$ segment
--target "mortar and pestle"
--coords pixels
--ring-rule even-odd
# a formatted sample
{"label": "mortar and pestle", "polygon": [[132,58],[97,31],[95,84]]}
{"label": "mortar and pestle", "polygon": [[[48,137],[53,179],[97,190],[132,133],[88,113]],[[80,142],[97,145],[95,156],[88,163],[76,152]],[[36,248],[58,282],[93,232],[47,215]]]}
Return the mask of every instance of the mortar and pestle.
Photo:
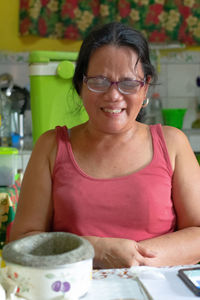
{"label": "mortar and pestle", "polygon": [[12,279],[16,284],[18,288],[16,294],[17,296],[32,300],[36,300],[40,299],[44,300],[63,299],[76,299],[86,294],[91,283],[92,273],[92,262],[94,255],[94,250],[91,244],[83,238],[74,234],[62,232],[50,232],[48,233],[42,233],[26,237],[16,241],[11,242],[4,246],[2,253],[2,256],[8,268],[8,277]]}

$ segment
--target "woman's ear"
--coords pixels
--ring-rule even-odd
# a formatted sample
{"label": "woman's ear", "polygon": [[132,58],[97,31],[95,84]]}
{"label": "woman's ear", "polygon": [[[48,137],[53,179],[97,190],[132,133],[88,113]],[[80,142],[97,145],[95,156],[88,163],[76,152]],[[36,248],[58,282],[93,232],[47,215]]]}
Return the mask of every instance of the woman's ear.
{"label": "woman's ear", "polygon": [[151,81],[151,76],[147,76],[146,79],[144,88],[145,96],[146,97],[149,87],[149,85]]}
{"label": "woman's ear", "polygon": [[150,84],[151,80],[151,76],[149,74],[146,78],[146,83],[147,85]]}

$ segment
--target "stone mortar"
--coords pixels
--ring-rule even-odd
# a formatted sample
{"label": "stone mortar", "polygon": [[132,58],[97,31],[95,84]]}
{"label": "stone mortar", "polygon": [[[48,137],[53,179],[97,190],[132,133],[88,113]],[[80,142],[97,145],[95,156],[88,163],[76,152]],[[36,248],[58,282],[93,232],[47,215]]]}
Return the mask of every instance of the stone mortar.
{"label": "stone mortar", "polygon": [[24,266],[44,268],[58,268],[62,267],[67,264],[70,264],[93,258],[94,256],[94,250],[92,245],[88,241],[81,237],[74,234],[62,232],[49,232],[47,233],[42,233],[30,236],[11,242],[4,246],[2,253],[2,256],[6,263],[12,263]]}

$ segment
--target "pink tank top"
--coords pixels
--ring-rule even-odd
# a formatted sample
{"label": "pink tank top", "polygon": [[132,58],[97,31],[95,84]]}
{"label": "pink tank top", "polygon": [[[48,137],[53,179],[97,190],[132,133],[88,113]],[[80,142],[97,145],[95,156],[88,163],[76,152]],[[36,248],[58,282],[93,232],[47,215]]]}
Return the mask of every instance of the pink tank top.
{"label": "pink tank top", "polygon": [[89,176],[82,171],[77,164],[74,157],[69,139],[67,127],[57,127],[56,131],[58,147],[56,159],[53,174],[53,193],[54,211],[53,226],[52,230],[69,232],[83,236],[89,236],[112,237],[132,239],[138,241],[161,235],[175,230],[176,222],[176,218],[171,193],[172,169],[162,131],[162,128],[159,124],[150,126],[153,144],[153,159],[147,166],[140,170],[129,175],[111,179],[97,179]]}

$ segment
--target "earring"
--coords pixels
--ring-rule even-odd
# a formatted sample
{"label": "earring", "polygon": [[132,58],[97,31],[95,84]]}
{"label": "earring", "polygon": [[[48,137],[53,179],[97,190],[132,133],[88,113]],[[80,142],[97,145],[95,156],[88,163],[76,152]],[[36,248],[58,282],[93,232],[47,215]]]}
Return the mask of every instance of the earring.
{"label": "earring", "polygon": [[149,98],[146,98],[143,102],[142,106],[143,108],[147,106],[149,102]]}

